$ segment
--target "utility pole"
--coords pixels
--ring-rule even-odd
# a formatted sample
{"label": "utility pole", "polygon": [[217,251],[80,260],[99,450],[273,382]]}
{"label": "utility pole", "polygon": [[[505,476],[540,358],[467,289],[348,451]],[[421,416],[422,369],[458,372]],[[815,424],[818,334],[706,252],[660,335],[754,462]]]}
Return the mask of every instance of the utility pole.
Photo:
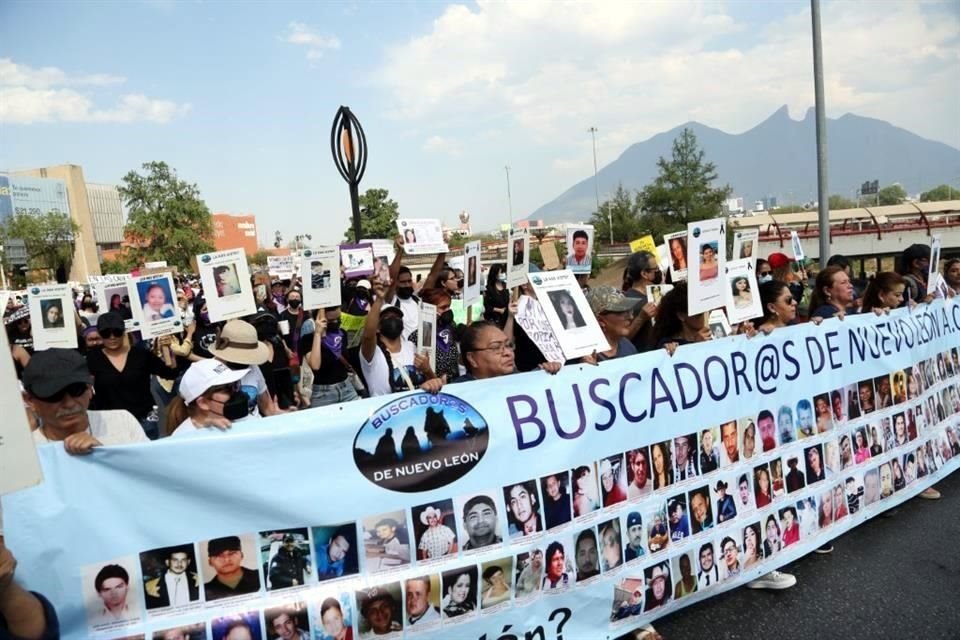
{"label": "utility pole", "polygon": [[823,73],[822,48],[820,17],[820,5],[819,0],[811,0],[812,32],[815,94],[817,166],[818,186],[819,251],[819,261],[821,268],[825,266],[830,256],[830,236],[827,173],[827,151]]}
{"label": "utility pole", "polygon": [[508,198],[508,203],[510,223],[510,228],[512,231],[513,225],[513,217],[512,202],[510,182],[510,166],[505,166],[507,194]]}
{"label": "utility pole", "polygon": [[[595,194],[597,211],[599,214],[600,209],[598,175],[597,151],[596,140],[596,134],[598,130],[595,126],[591,126],[587,131],[591,134],[592,138],[593,150],[594,176]],[[608,210],[608,220],[610,240],[610,244],[612,245],[614,241],[612,218],[612,211]]]}

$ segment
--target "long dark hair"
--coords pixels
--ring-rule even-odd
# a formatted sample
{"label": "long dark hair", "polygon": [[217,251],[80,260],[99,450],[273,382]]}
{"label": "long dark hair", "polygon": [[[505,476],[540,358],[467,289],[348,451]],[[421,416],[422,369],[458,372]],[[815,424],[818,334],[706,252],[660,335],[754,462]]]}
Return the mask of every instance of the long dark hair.
{"label": "long dark hair", "polygon": [[486,283],[486,293],[492,293],[497,291],[496,285],[499,280],[500,273],[505,270],[505,266],[498,263],[496,263],[489,270]]}
{"label": "long dark hair", "polygon": [[762,311],[762,315],[758,324],[762,324],[771,320],[775,314],[768,307],[769,304],[773,304],[782,294],[784,290],[789,292],[789,288],[784,282],[777,280],[771,280],[766,282],[759,284],[758,289],[760,297]]}
{"label": "long dark hair", "polygon": [[828,266],[819,273],[816,278],[814,290],[811,296],[809,305],[810,313],[822,306],[827,305],[833,305],[828,300],[823,290],[832,287],[834,276],[845,271],[843,268],[838,266]]}
{"label": "long dark hair", "polygon": [[676,284],[673,289],[665,294],[661,299],[657,311],[654,329],[654,341],[658,342],[678,336],[683,331],[683,323],[678,315],[682,314],[686,315],[688,310],[687,299],[687,293],[688,289],[686,281],[682,281]]}
{"label": "long dark hair", "polygon": [[863,312],[871,311],[875,308],[885,306],[880,299],[880,295],[893,290],[897,286],[902,285],[906,288],[907,284],[906,279],[899,273],[886,271],[878,273],[868,285],[864,293],[862,309]]}

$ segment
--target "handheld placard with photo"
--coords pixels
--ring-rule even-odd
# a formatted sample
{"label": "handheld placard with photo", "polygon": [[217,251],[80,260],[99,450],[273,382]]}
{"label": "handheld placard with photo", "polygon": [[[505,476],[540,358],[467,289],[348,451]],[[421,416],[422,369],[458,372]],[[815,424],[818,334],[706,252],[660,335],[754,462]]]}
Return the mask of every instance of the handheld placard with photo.
{"label": "handheld placard with photo", "polygon": [[935,294],[937,289],[937,277],[939,273],[939,265],[941,249],[941,235],[931,235],[929,270],[927,284],[927,294]]}
{"label": "handheld placard with photo", "polygon": [[181,332],[183,328],[180,310],[176,303],[175,291],[171,274],[166,274],[141,276],[133,280],[136,296],[130,298],[134,303],[132,307],[135,319],[139,323],[138,327],[144,339],[150,339]]}
{"label": "handheld placard with photo", "polygon": [[726,315],[722,309],[716,309],[711,311],[708,317],[708,327],[713,338],[716,339],[726,337],[732,334],[732,327]]}
{"label": "handheld placard with photo", "polygon": [[564,362],[566,359],[560,344],[539,301],[529,296],[521,295],[517,302],[517,312],[514,319],[523,329],[526,334],[537,347],[548,362]]}
{"label": "handheld placard with photo", "polygon": [[405,253],[412,255],[435,254],[448,252],[448,247],[443,235],[442,226],[438,219],[398,219],[397,223],[399,232],[403,238]]}
{"label": "handheld placard with photo", "polygon": [[791,243],[794,259],[798,263],[802,262],[805,258],[805,256],[801,242],[797,231],[793,230],[790,232],[791,236]]}
{"label": "handheld placard with photo", "polygon": [[590,274],[592,267],[592,254],[594,234],[594,227],[590,225],[569,225],[566,232],[566,267],[575,274]]}
{"label": "handheld placard with photo", "polygon": [[754,265],[755,261],[751,258],[733,260],[726,263],[726,276],[727,288],[726,311],[730,323],[738,323],[757,318],[763,315]]}
{"label": "handheld placard with photo", "polygon": [[[3,421],[0,421],[0,467],[3,471],[0,475],[0,495],[8,494],[23,488],[39,484],[43,477],[30,427],[27,420],[12,358],[4,357],[0,367],[0,402],[7,410]],[[0,347],[6,355],[11,351],[5,330],[0,338]]]}
{"label": "handheld placard with photo", "polygon": [[675,283],[687,279],[688,268],[687,257],[687,231],[678,232],[664,235],[664,245],[667,250],[667,263],[669,267],[672,282]]}
{"label": "handheld placard with photo", "polygon": [[523,284],[527,281],[527,276],[529,264],[529,232],[525,229],[514,229],[510,231],[508,245],[509,249],[507,267],[507,286],[512,289]]}
{"label": "handheld placard with photo", "polygon": [[481,298],[482,283],[481,262],[481,246],[480,241],[474,241],[464,245],[465,270],[464,268],[465,284],[463,298],[464,305],[468,307],[472,305]]}
{"label": "handheld placard with photo", "polygon": [[549,271],[559,269],[561,265],[557,251],[555,242],[547,242],[539,244],[539,247],[544,269]]}
{"label": "handheld placard with photo", "polygon": [[574,273],[570,269],[554,272],[544,272],[528,274],[528,279],[542,303],[542,307],[567,360],[610,349],[609,344],[589,306]]}
{"label": "handheld placard with photo", "polygon": [[652,235],[646,235],[634,240],[630,242],[630,251],[634,253],[642,251],[646,251],[654,255],[657,255],[657,247]]}
{"label": "handheld placard with photo", "polygon": [[687,232],[688,298],[688,313],[693,314],[705,312],[723,306],[725,299],[725,281],[723,277],[726,257],[725,219],[720,218],[689,223]]}
{"label": "handheld placard with photo", "polygon": [[374,239],[370,241],[374,256],[374,268],[373,277],[383,283],[390,284],[390,267],[395,257],[394,241],[383,239]]}
{"label": "handheld placard with photo", "polygon": [[303,303],[304,309],[309,310],[337,306],[341,305],[341,283],[339,275],[340,257],[337,245],[304,250],[301,260],[301,271],[303,282]]}
{"label": "handheld placard with photo", "polygon": [[343,244],[339,246],[340,256],[340,264],[345,278],[349,279],[356,278],[373,274],[375,258],[373,251],[372,244],[368,242],[356,244]]}
{"label": "handheld placard with photo", "polygon": [[435,370],[436,364],[436,327],[437,319],[436,306],[421,301],[419,309],[418,331],[417,342],[417,353],[427,355],[430,365],[431,370]]}
{"label": "handheld placard with photo", "polygon": [[267,256],[267,266],[269,274],[281,280],[288,279],[292,279],[294,275],[294,258],[291,254],[284,256]]}
{"label": "handheld placard with photo", "polygon": [[233,249],[224,251],[197,255],[197,261],[202,285],[205,295],[210,321],[216,322],[238,318],[256,313],[256,302],[254,298],[248,266],[243,249]]}
{"label": "handheld placard with photo", "polygon": [[[99,314],[114,311],[124,316],[129,315],[132,317],[125,318],[125,329],[129,331],[136,328],[132,312],[134,306],[133,302],[136,298],[136,290],[134,286],[132,277],[128,274],[107,274],[99,276],[90,276],[88,280],[98,305]],[[130,304],[131,313],[126,313],[122,303],[125,297]]]}
{"label": "handheld placard with photo", "polygon": [[73,349],[77,348],[77,334],[71,286],[65,284],[34,286],[29,289],[29,304],[32,323],[33,347],[36,352],[52,348],[64,348]]}
{"label": "handheld placard with photo", "polygon": [[734,237],[731,259],[744,259],[749,258],[754,259],[757,254],[757,246],[759,238],[759,231],[755,229],[751,230],[739,231],[735,232]]}
{"label": "handheld placard with photo", "polygon": [[659,306],[660,301],[664,295],[673,289],[673,285],[669,284],[660,284],[658,285],[647,285],[646,293],[648,301],[658,306]]}

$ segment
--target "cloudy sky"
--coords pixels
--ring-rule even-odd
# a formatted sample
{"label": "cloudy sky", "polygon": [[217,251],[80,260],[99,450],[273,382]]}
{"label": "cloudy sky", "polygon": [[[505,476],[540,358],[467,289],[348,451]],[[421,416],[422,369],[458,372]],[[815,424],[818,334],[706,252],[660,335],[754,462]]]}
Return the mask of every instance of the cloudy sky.
{"label": "cloudy sky", "polygon": [[[735,134],[751,128],[785,103],[797,120],[813,102],[809,3],[804,1],[751,2],[480,2],[457,4],[416,2],[232,3],[160,0],[127,3],[10,1],[0,4],[0,171],[66,163],[82,164],[88,182],[117,183],[126,172],[150,160],[165,160],[198,187],[212,211],[256,213],[262,242],[272,242],[273,231],[339,240],[349,214],[347,191],[328,151],[330,123],[339,104],[349,105],[360,118],[369,139],[369,166],[361,188],[387,187],[407,217],[437,217],[452,225],[461,209],[471,212],[476,228],[488,229],[508,220],[504,165],[510,165],[515,218],[521,218],[593,171],[589,126],[597,126],[600,165],[613,161],[629,145],[692,119]],[[960,149],[960,1],[843,1],[822,4],[828,116],[849,112],[881,119]]]}

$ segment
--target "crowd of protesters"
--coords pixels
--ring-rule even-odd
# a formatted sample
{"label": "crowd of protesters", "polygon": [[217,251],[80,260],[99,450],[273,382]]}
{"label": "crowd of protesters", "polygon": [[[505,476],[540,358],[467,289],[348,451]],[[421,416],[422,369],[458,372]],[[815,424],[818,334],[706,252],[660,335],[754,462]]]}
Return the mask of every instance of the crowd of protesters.
{"label": "crowd of protesters", "polygon": [[[195,435],[210,429],[228,429],[235,422],[376,396],[419,390],[435,393],[447,385],[540,369],[543,375],[558,373],[564,362],[550,362],[514,318],[517,302],[507,285],[504,267],[495,264],[488,270],[481,314],[467,311],[466,322],[457,322],[452,306],[462,306],[463,273],[447,265],[445,255],[438,255],[429,273],[417,282],[403,262],[400,240],[388,279],[342,281],[342,305],[307,311],[298,279],[276,281],[256,299],[257,313],[242,320],[212,323],[198,277],[176,276],[177,302],[184,321],[184,332],[147,341],[124,327],[130,315],[129,300],[95,301],[88,292],[76,291],[77,350],[54,349],[33,352],[30,313],[11,299],[3,317],[35,442],[62,442],[68,454],[83,455],[97,447]],[[801,265],[778,252],[756,262],[763,316],[734,327],[734,333],[765,334],[792,324],[926,303],[930,253],[928,246],[914,245],[902,251],[897,272],[880,272],[858,288],[851,279],[851,264],[841,256],[835,256],[811,279]],[[686,345],[715,339],[702,314],[688,314],[686,282],[679,282],[656,303],[647,299],[647,286],[669,281],[653,254],[640,252],[630,255],[621,287],[590,286],[581,278],[589,305],[609,346],[579,361],[593,363],[663,348],[672,354]],[[13,580],[15,562],[0,533],[0,638],[57,638],[56,615],[47,600],[21,589]],[[435,364],[417,350],[419,301],[436,305]],[[758,588],[787,588],[797,581],[791,576],[774,571],[749,585]],[[960,291],[960,260],[947,260],[942,272],[950,296]],[[522,286],[519,293],[537,299],[532,287]],[[932,487],[921,495],[933,499],[940,496]]]}

